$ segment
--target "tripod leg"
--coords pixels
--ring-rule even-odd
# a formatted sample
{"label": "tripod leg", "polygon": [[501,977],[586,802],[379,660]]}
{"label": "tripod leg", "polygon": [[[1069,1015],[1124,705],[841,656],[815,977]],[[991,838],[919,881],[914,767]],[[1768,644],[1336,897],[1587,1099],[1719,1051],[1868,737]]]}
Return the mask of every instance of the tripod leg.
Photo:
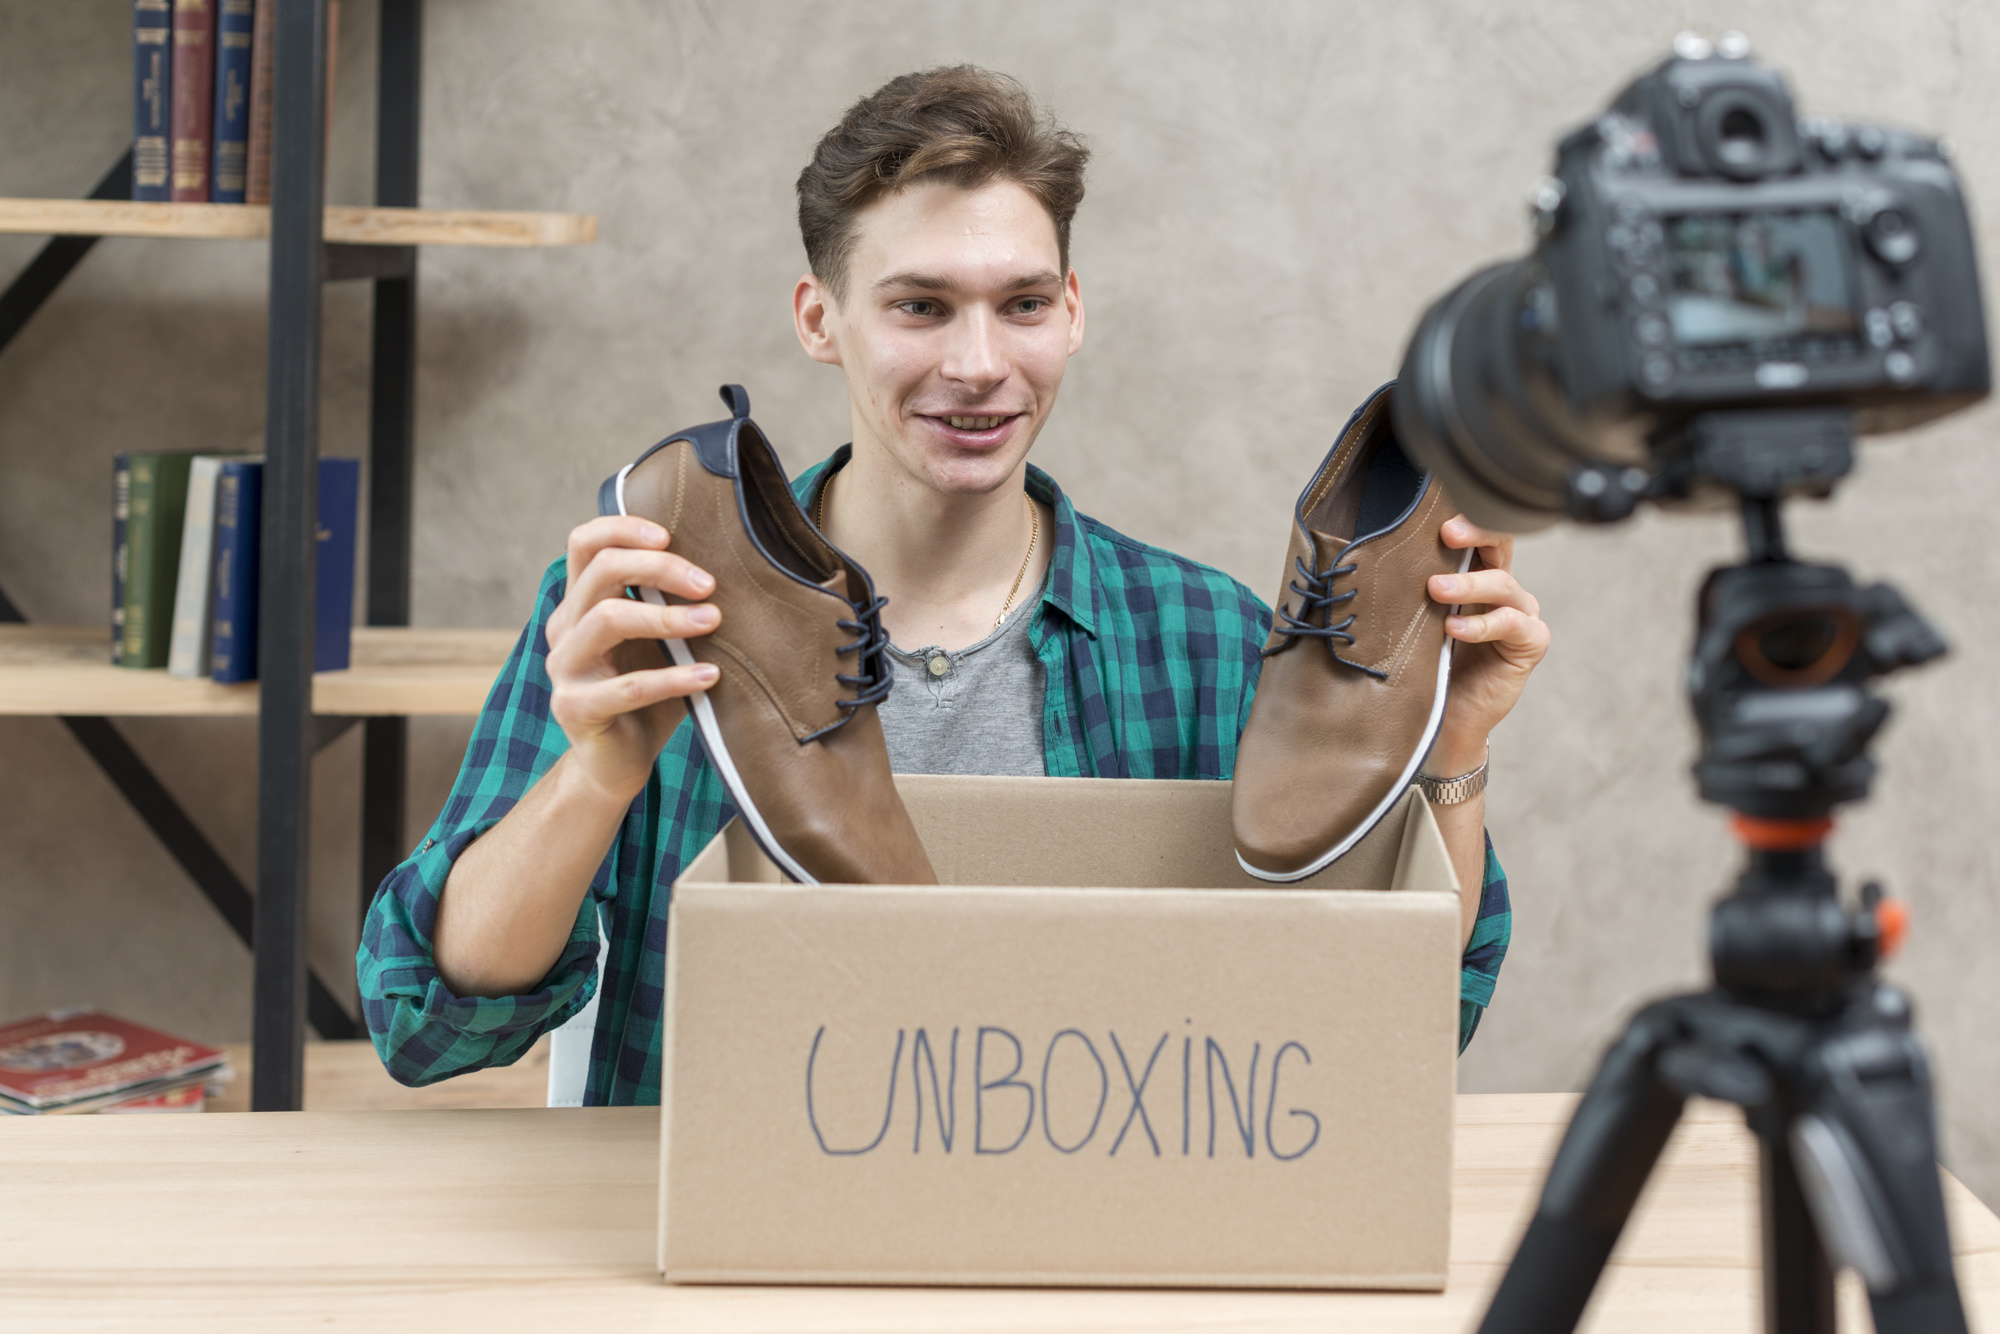
{"label": "tripod leg", "polygon": [[1759,1128],[1765,1328],[1767,1334],[1836,1334],[1834,1270],[1815,1227],[1790,1145],[1781,1128],[1768,1135]]}
{"label": "tripod leg", "polygon": [[1610,1050],[1574,1115],[1552,1165],[1536,1212],[1480,1327],[1480,1334],[1566,1334],[1574,1329],[1651,1170],[1681,1113],[1685,1097],[1661,1081],[1654,1067],[1655,1058],[1674,1033],[1672,1010],[1679,1002],[1669,1001],[1644,1009]]}
{"label": "tripod leg", "polygon": [[1933,1099],[1926,1061],[1914,1036],[1903,1028],[1873,1027],[1848,1032],[1823,1045],[1811,1060],[1814,1093],[1810,1110],[1795,1121],[1790,1139],[1819,1233],[1837,1260],[1856,1269],[1868,1287],[1877,1334],[1965,1334],[1967,1326],[1953,1268],[1947,1220],[1937,1166]]}

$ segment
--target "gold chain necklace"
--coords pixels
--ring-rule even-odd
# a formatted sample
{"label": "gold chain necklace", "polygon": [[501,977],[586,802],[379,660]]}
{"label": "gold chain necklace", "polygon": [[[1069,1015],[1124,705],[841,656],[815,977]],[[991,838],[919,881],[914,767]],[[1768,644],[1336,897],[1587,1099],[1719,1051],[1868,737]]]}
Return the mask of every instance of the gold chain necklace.
{"label": "gold chain necklace", "polygon": [[[1028,504],[1031,520],[1031,532],[1030,545],[1001,610],[994,623],[996,630],[1004,623],[1031,562],[1039,538],[1039,512],[1032,499],[1024,493],[1024,499]],[[830,475],[821,483],[815,505],[815,523],[824,533],[826,496],[831,487],[832,476]]]}
{"label": "gold chain necklace", "polygon": [[1004,623],[1031,562],[1037,544],[1039,532],[1039,517],[1038,510],[1031,499],[1024,494],[1024,498],[1027,502],[1031,518],[1031,534],[1030,545],[1003,606],[994,624],[997,630]]}

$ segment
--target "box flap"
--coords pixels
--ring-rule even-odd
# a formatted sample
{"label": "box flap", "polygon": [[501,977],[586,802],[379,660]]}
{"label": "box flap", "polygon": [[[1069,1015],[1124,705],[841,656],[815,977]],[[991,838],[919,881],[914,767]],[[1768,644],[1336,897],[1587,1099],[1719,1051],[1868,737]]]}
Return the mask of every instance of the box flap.
{"label": "box flap", "polygon": [[[902,774],[896,783],[942,882],[949,885],[1236,888],[1273,888],[1243,871],[1235,856],[1230,814],[1231,786],[1228,782],[1122,779],[1070,779]],[[1308,889],[1427,890],[1457,893],[1457,879],[1428,803],[1414,787],[1353,850],[1314,876],[1285,888]],[[678,883],[779,883],[785,879],[737,821],[684,870]]]}

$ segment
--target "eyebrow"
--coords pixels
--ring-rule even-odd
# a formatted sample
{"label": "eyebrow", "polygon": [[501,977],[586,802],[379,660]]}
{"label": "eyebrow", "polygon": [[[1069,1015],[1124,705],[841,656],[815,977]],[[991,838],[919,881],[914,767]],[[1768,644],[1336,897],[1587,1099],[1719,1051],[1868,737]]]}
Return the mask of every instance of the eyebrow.
{"label": "eyebrow", "polygon": [[[905,269],[891,274],[873,284],[871,290],[878,293],[893,290],[910,290],[932,292],[947,292],[959,290],[959,283],[941,275]],[[1061,284],[1062,278],[1051,269],[1015,277],[1004,284],[1002,290],[1010,292]]]}

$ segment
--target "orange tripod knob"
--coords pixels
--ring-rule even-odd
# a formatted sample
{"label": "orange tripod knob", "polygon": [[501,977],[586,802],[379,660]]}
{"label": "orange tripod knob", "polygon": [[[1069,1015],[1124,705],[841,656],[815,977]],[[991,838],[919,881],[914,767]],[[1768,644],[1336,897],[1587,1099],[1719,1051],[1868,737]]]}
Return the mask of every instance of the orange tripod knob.
{"label": "orange tripod knob", "polygon": [[1909,920],[1908,908],[1901,900],[1884,897],[1872,907],[1879,935],[1879,957],[1885,960],[1891,957],[1898,951],[1906,936]]}

